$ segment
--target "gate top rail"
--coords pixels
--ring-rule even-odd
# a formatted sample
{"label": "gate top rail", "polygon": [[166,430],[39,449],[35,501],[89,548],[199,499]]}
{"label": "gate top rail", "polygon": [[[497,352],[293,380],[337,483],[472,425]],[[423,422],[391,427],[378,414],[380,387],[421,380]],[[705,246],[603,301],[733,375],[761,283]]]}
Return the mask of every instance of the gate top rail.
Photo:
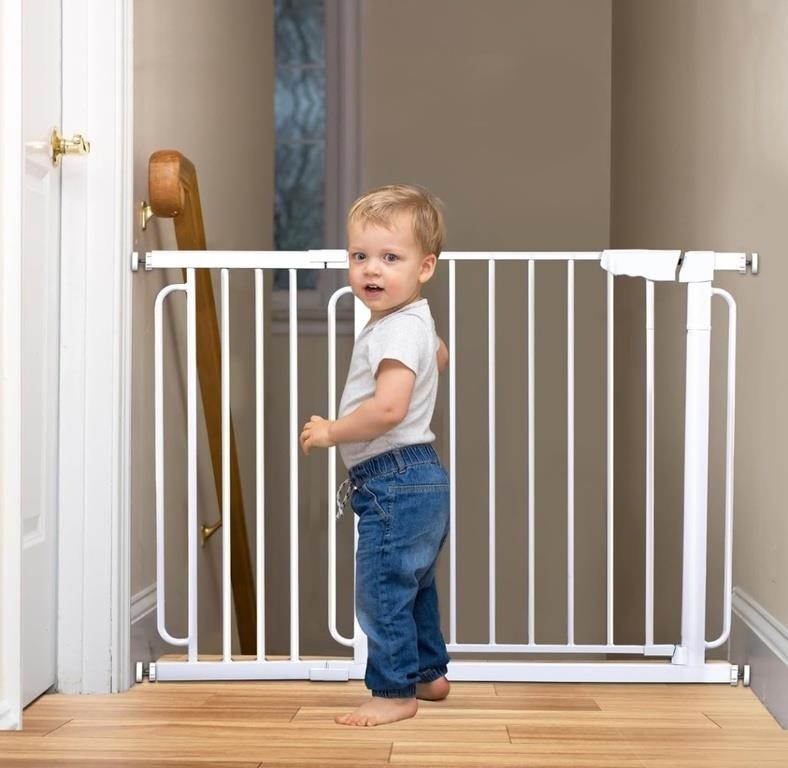
{"label": "gate top rail", "polygon": [[[758,253],[691,251],[685,254],[678,250],[625,250],[607,249],[600,251],[538,251],[534,252],[512,251],[445,251],[440,256],[440,261],[601,261],[604,267],[615,274],[634,274],[652,279],[647,266],[661,262],[664,270],[665,259],[672,263],[674,275],[676,266],[683,267],[686,257],[691,254],[695,263],[703,263],[706,271],[735,271],[745,275],[748,266],[755,275],[758,270]],[[144,254],[144,266],[146,271],[169,268],[290,269],[343,269],[347,267],[347,251],[343,249],[320,249],[303,251],[185,251],[154,250]],[[133,270],[142,261],[143,255],[135,252],[132,257]],[[626,265],[625,270],[616,265]]]}

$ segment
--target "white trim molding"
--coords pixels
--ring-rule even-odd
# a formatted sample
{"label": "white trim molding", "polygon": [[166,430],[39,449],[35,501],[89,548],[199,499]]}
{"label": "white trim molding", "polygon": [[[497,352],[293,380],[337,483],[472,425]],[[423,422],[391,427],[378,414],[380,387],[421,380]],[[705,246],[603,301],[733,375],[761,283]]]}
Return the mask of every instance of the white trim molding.
{"label": "white trim molding", "polygon": [[14,705],[9,705],[5,700],[0,700],[0,730],[18,730],[20,726],[20,720],[19,715]]}
{"label": "white trim molding", "polygon": [[751,668],[750,678],[753,691],[784,729],[788,727],[788,629],[753,598],[738,587],[733,589],[732,606],[733,617],[730,644],[730,662],[738,664],[749,664]]}
{"label": "white trim molding", "polygon": [[131,251],[132,190],[131,159],[132,126],[131,53],[132,0],[72,0],[63,16],[63,134],[83,133],[91,143],[90,156],[63,164],[61,326],[58,611],[58,690],[69,693],[106,693],[124,690],[130,685],[129,637],[130,625],[129,565],[130,413],[131,275],[128,255]]}
{"label": "white trim molding", "polygon": [[22,81],[22,0],[4,0],[0,5],[0,151],[0,618],[0,729],[21,729],[21,476],[20,471],[21,349],[20,332],[21,293],[22,161],[21,87]]}
{"label": "white trim molding", "polygon": [[740,618],[783,663],[788,666],[788,630],[762,606],[744,591],[737,587],[733,589],[732,606],[733,613]]}

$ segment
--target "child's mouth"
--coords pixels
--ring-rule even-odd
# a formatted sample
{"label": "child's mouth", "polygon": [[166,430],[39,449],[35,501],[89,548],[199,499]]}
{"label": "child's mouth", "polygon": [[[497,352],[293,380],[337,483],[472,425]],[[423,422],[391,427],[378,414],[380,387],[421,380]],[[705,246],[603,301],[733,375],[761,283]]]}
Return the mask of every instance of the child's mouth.
{"label": "child's mouth", "polygon": [[364,286],[364,293],[368,296],[372,296],[377,295],[383,292],[382,288],[378,286],[369,284]]}

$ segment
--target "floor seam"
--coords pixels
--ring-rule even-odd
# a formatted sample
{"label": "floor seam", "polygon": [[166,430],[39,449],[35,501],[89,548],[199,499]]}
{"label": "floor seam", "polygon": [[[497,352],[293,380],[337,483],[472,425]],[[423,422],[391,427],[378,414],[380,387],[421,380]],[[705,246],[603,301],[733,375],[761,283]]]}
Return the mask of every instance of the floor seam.
{"label": "floor seam", "polygon": [[714,719],[704,712],[703,715],[716,726],[721,729],[723,727],[718,723],[714,720]]}
{"label": "floor seam", "polygon": [[62,723],[55,728],[49,731],[44,734],[42,734],[42,738],[50,735],[66,725],[73,722],[74,718],[71,718]]}

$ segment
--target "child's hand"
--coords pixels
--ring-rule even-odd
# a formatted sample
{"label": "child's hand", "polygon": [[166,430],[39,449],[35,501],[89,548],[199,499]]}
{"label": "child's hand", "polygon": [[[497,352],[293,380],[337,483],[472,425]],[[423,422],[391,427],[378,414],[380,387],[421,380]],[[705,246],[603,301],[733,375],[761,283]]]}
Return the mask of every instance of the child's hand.
{"label": "child's hand", "polygon": [[334,422],[313,414],[310,421],[305,423],[300,437],[300,441],[303,452],[308,455],[312,447],[330,447],[334,445],[329,436],[330,425]]}

